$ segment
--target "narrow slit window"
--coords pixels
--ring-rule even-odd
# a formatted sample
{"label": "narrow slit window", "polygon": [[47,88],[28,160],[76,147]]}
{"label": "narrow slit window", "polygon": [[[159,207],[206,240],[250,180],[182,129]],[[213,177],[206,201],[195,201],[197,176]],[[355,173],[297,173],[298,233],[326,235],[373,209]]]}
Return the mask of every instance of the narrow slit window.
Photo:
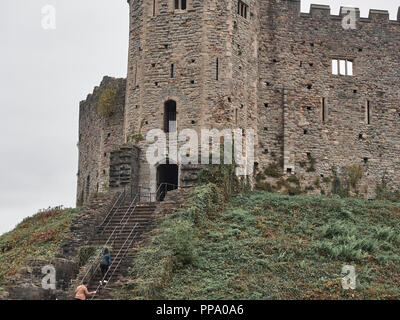
{"label": "narrow slit window", "polygon": [[367,125],[371,124],[371,106],[370,101],[367,101],[366,108],[366,117],[365,121],[366,119],[366,124],[369,124]]}
{"label": "narrow slit window", "polygon": [[326,100],[325,98],[322,98],[321,104],[321,108],[322,122],[326,122],[327,115]]}
{"label": "narrow slit window", "polygon": [[157,16],[156,15],[156,0],[153,0],[153,17]]}
{"label": "narrow slit window", "polygon": [[235,123],[237,126],[238,122],[238,110],[236,107],[235,112]]}
{"label": "narrow slit window", "polygon": [[137,63],[135,63],[135,73],[134,82],[136,88],[137,82],[137,74],[138,70]]}
{"label": "narrow slit window", "polygon": [[216,79],[218,82],[219,78],[219,60],[220,59],[216,58]]}
{"label": "narrow slit window", "polygon": [[171,64],[170,74],[170,78],[174,78],[174,64]]}

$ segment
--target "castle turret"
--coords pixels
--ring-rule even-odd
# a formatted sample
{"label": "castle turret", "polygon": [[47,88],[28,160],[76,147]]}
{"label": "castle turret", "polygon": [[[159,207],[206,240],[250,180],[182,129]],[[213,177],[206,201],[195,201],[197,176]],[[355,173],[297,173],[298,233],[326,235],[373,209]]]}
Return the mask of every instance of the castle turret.
{"label": "castle turret", "polygon": [[[255,127],[257,103],[257,16],[256,1],[220,1],[180,0],[142,1],[130,1],[130,39],[124,133],[126,141],[137,144],[141,149],[140,171],[139,184],[149,186],[154,192],[161,173],[157,171],[156,166],[149,165],[145,158],[146,143],[144,139],[149,129],[165,129],[169,120],[176,120],[178,131],[189,128],[197,130],[215,128],[242,128]],[[180,185],[182,179],[174,180]],[[178,174],[183,174],[179,167]]]}

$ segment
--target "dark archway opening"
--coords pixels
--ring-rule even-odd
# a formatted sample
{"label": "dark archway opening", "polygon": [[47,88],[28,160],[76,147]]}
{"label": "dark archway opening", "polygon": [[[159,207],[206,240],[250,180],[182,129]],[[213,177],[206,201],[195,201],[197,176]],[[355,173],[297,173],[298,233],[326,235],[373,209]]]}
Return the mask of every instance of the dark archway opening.
{"label": "dark archway opening", "polygon": [[162,164],[157,167],[157,191],[158,189],[157,198],[158,201],[163,201],[168,191],[174,190],[178,188],[178,165],[172,164],[166,163],[168,164]]}
{"label": "dark archway opening", "polygon": [[[168,133],[169,132],[174,132],[176,129],[176,125],[173,125],[174,124],[176,124],[176,102],[173,100],[169,100],[165,102],[164,109],[164,132]],[[170,125],[172,125],[172,127],[170,129]],[[170,123],[171,121],[173,123],[171,124]]]}

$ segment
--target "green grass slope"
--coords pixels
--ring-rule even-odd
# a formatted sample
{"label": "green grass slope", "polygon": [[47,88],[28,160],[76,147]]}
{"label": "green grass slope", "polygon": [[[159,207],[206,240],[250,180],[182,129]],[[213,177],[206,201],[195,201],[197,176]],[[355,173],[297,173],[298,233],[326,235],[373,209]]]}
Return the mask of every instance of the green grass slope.
{"label": "green grass slope", "polygon": [[[150,244],[141,249],[131,272],[133,284],[127,285],[118,297],[136,299],[400,299],[400,204],[381,201],[375,202],[349,198],[343,199],[318,196],[288,196],[258,191],[234,197],[222,208],[218,189],[213,183],[194,188],[191,204],[184,209],[170,215],[160,222]],[[343,265],[352,265],[356,268],[357,290],[343,290],[341,286]]]}
{"label": "green grass slope", "polygon": [[77,209],[64,209],[57,207],[42,211],[31,217],[25,219],[13,230],[0,236],[0,285],[5,283],[8,277],[15,275],[26,259],[38,257],[45,258],[52,258],[59,248],[74,218],[77,213]]}

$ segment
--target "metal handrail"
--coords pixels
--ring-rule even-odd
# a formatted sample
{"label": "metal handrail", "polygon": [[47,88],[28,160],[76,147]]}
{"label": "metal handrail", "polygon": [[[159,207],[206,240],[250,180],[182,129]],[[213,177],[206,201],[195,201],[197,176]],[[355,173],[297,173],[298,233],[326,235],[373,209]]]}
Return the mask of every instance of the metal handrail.
{"label": "metal handrail", "polygon": [[[118,227],[120,226],[122,222],[125,218],[127,214],[130,210],[135,201],[136,201],[137,195],[136,195],[134,199],[132,201],[129,207],[124,215],[121,220],[119,224],[119,225],[116,226],[104,245],[102,246],[105,247],[110,244],[109,243]],[[82,284],[83,282],[93,267],[94,263],[96,263],[98,256],[99,258],[102,254],[102,252],[100,252],[95,261],[85,274],[81,281]],[[88,282],[90,282],[92,278],[98,269],[99,267],[98,263],[94,271],[93,272],[91,277],[90,277]],[[115,237],[114,240],[112,243],[112,245],[115,241]],[[125,227],[126,223],[126,221],[124,225]]]}
{"label": "metal handrail", "polygon": [[159,199],[158,196],[159,196],[159,192],[161,192],[161,188],[163,187],[165,188],[164,192],[165,194],[169,191],[167,190],[166,190],[168,186],[172,186],[175,189],[179,189],[179,186],[174,184],[168,183],[161,183],[157,189],[155,193],[156,197],[156,201],[160,200]]}
{"label": "metal handrail", "polygon": [[[102,289],[106,288],[111,279],[115,272],[118,268],[133,242],[136,237],[137,233],[132,239],[127,247],[125,247],[127,242],[136,228],[138,224],[137,222],[133,228],[118,252],[114,260],[115,261],[119,258],[118,264],[117,264],[112,273],[108,281]],[[102,285],[101,283],[100,285],[98,285],[95,291],[96,293],[92,295],[91,300],[93,300]],[[101,280],[102,284],[104,280],[107,276],[110,270],[114,263],[112,263],[106,273]],[[121,252],[124,248],[124,252],[122,256],[120,257]]]}
{"label": "metal handrail", "polygon": [[[106,247],[110,242],[113,237],[112,245],[114,244],[117,237],[117,235],[113,236],[122,223],[124,225],[120,229],[119,235],[124,230],[127,224],[141,199],[141,189],[151,189],[144,187],[140,187],[138,192],[130,203],[129,207],[120,221],[120,223],[116,226],[104,245],[102,247]],[[149,198],[149,203],[152,203],[152,195],[155,195],[155,200],[154,202],[158,201],[157,197],[162,188],[167,188],[169,185],[177,189],[180,187],[170,183],[161,183],[158,187],[155,193],[148,192]],[[96,263],[96,267],[90,277],[88,282],[90,282],[96,273],[99,267],[98,258],[102,255],[101,251],[95,261],[85,274],[81,281],[82,283],[93,268]],[[121,251],[124,247],[131,236],[133,232],[136,228],[138,223],[136,223],[129,234],[124,243],[121,247],[115,259],[119,258]],[[131,245],[136,237],[136,234],[131,241],[128,247],[126,248],[122,257],[119,261],[118,264],[111,275],[110,280],[116,270],[129,249]],[[124,201],[126,197],[126,189],[118,198],[113,207],[108,214],[108,216],[111,214],[112,210],[115,206],[123,193],[124,197]],[[112,219],[109,219],[107,225],[103,228],[103,232],[109,224]],[[126,216],[130,211],[129,217],[125,220]],[[107,276],[109,271],[105,275],[102,280]],[[140,200],[136,202],[137,198]],[[166,194],[167,190],[164,191]],[[95,295],[91,298],[93,299]],[[106,219],[102,222],[106,221]],[[112,263],[110,267],[113,265]],[[96,287],[99,288],[100,286]]]}
{"label": "metal handrail", "polygon": [[[113,204],[111,208],[108,212],[106,216],[101,223],[95,228],[98,229],[99,229],[103,223],[104,223],[111,213],[121,198],[123,194],[125,199],[125,189],[124,192],[119,193],[119,194],[116,201]],[[91,266],[86,272],[84,276],[81,281],[81,283],[82,283],[90,271],[93,267],[94,263],[96,263],[97,260],[100,255],[100,252],[99,254],[96,258]],[[115,195],[114,199],[116,197]]]}
{"label": "metal handrail", "polygon": [[[135,201],[138,196],[137,194],[132,202],[133,203],[131,204],[136,203],[134,207],[132,209],[130,213],[128,218],[126,220],[124,224],[120,230],[119,234],[117,235],[121,234],[132,215],[136,208],[137,208],[137,204],[136,201]],[[121,224],[124,219],[126,214],[125,214],[123,218],[121,219],[120,224],[121,226]],[[113,245],[116,239],[116,235],[112,244]],[[131,206],[130,206],[127,212],[130,210]],[[135,224],[135,226],[134,229],[136,226]]]}

